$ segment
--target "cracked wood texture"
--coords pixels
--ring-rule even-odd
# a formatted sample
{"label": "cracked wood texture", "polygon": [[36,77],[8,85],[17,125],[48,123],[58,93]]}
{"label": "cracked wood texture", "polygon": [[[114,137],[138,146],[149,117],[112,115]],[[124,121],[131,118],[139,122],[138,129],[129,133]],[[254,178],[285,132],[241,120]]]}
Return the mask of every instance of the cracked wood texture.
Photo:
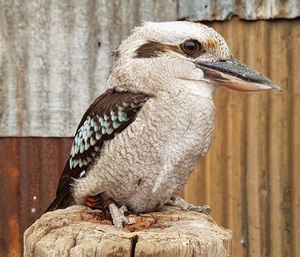
{"label": "cracked wood texture", "polygon": [[223,257],[231,255],[231,232],[220,227],[216,224],[210,216],[194,212],[186,212],[174,207],[168,207],[161,212],[157,212],[139,215],[129,215],[129,219],[134,223],[122,229],[118,229],[111,225],[109,221],[101,219],[101,211],[93,210],[83,206],[73,206],[66,209],[58,210],[46,213],[24,232],[24,257],[53,257],[58,256],[71,257],[122,256],[154,256],[158,257],[162,256],[166,257],[170,256],[174,257],[178,256],[209,257]]}

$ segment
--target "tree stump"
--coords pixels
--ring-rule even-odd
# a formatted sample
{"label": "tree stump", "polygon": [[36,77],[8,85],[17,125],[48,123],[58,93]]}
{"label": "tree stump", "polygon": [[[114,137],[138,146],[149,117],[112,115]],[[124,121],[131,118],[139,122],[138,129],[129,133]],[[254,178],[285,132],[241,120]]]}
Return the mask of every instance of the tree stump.
{"label": "tree stump", "polygon": [[119,229],[111,225],[111,221],[103,220],[103,213],[98,210],[91,210],[90,208],[82,206],[71,206],[69,208],[46,213],[30,227],[24,232],[24,256],[27,257],[81,256],[121,256],[155,256],[174,257],[178,256],[221,257],[230,256],[231,250],[231,232],[220,227],[215,223],[211,217],[200,213],[183,211],[174,207],[167,207],[163,211],[137,215],[129,215],[129,219],[135,224],[126,226],[124,229]]}

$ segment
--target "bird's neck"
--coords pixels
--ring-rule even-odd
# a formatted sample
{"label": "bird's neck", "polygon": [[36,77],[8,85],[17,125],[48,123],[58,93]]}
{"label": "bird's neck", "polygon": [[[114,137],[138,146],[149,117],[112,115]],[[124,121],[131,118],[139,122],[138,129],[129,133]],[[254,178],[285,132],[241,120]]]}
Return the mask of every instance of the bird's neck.
{"label": "bird's neck", "polygon": [[171,90],[176,90],[180,92],[196,96],[197,97],[212,99],[215,90],[215,86],[203,81],[187,80],[183,80],[177,79],[171,84],[173,85],[169,87],[173,89]]}
{"label": "bird's neck", "polygon": [[140,78],[136,77],[132,73],[132,80],[127,76],[121,75],[117,72],[113,72],[110,76],[107,82],[107,88],[118,88],[121,90],[127,90],[135,92],[143,92],[154,95],[168,95],[171,97],[175,96],[179,94],[186,95],[193,95],[197,97],[212,99],[214,93],[215,87],[212,85],[204,81],[188,80],[185,79],[156,77],[154,76]]}

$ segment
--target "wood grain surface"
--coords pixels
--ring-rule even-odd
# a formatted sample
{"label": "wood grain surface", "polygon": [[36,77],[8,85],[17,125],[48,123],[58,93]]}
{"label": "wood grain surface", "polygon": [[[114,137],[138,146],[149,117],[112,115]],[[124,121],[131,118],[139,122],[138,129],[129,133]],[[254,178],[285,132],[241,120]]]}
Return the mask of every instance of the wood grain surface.
{"label": "wood grain surface", "polygon": [[169,207],[162,211],[139,215],[131,214],[128,216],[133,225],[128,225],[123,229],[119,229],[111,225],[107,225],[107,220],[103,220],[101,216],[101,211],[91,209],[81,206],[71,206],[66,209],[58,210],[46,213],[30,227],[26,231],[24,235],[24,257],[60,257],[58,256],[86,257],[90,256],[97,257],[107,257],[111,256],[128,257],[134,256],[139,257],[145,256],[166,257],[179,257],[183,256],[204,257],[231,257],[231,232],[220,227],[216,224],[210,216],[190,211],[186,211],[173,207]]}

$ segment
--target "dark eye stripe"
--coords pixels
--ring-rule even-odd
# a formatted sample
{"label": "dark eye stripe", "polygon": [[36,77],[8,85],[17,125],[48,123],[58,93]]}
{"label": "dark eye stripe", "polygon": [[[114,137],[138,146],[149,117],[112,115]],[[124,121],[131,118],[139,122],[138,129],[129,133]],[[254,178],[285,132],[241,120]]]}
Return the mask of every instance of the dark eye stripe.
{"label": "dark eye stripe", "polygon": [[205,50],[203,46],[197,40],[189,39],[183,43],[179,45],[165,44],[157,42],[150,41],[143,44],[136,49],[135,53],[134,58],[153,58],[160,57],[161,55],[171,51],[190,57],[195,58],[199,56],[204,53],[205,53]]}
{"label": "dark eye stripe", "polygon": [[135,58],[151,58],[160,56],[161,53],[165,53],[166,51],[163,44],[157,42],[149,41],[140,46],[135,52]]}

